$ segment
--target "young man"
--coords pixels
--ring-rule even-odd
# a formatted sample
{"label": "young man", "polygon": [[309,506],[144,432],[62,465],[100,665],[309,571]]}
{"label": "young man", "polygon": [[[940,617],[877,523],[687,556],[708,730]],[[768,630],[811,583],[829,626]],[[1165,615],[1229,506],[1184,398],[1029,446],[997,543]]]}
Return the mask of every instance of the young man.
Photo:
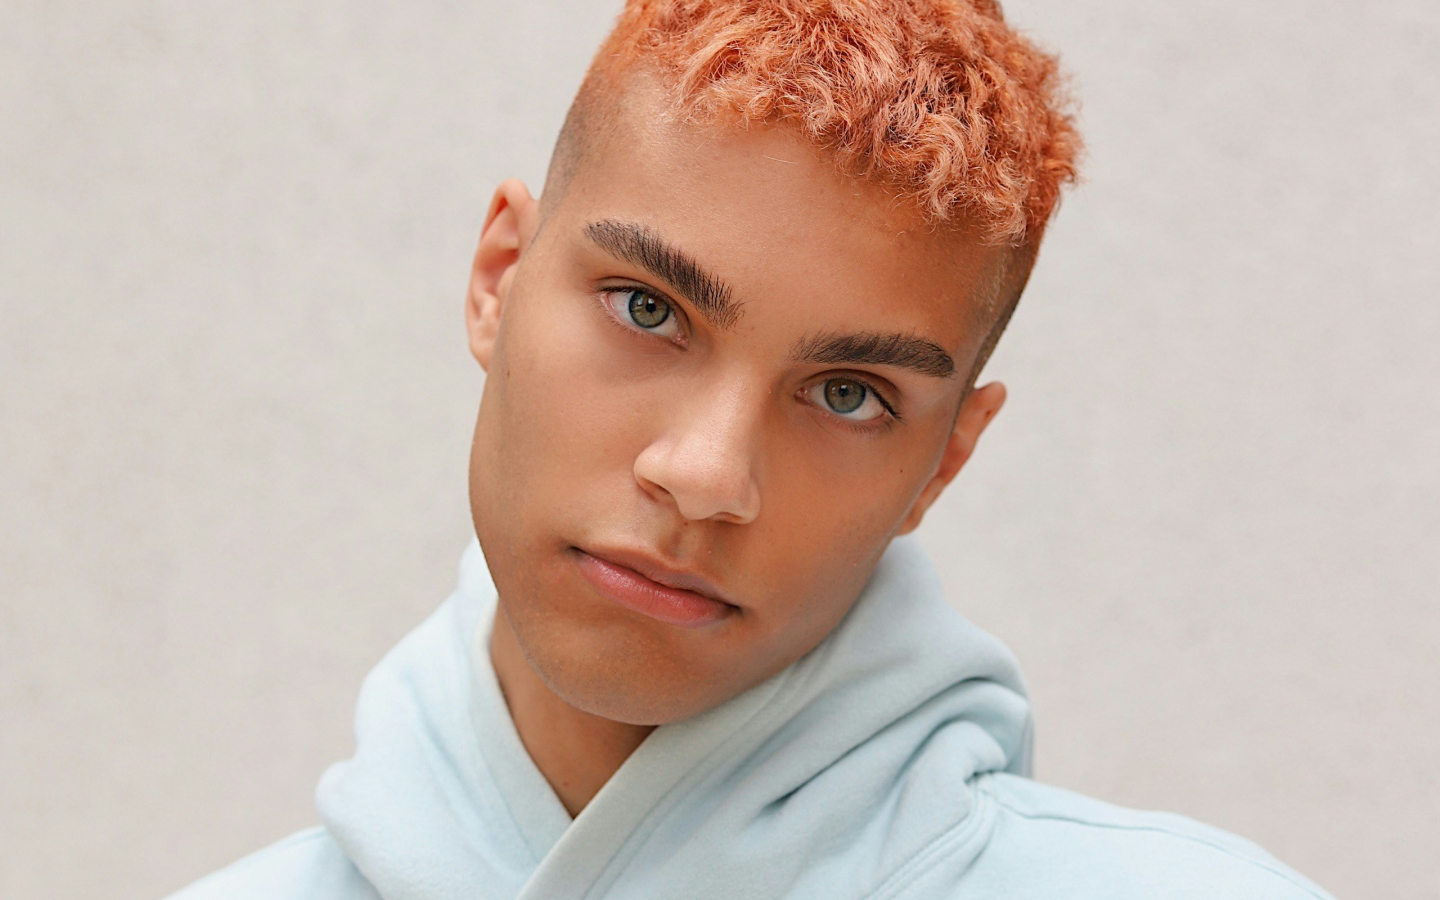
{"label": "young man", "polygon": [[317,794],[323,827],[301,833],[197,884],[180,896],[199,898],[902,898],[1318,898],[1326,895],[1248,842],[1176,816],[1124,810],[1027,780],[1032,721],[1019,674],[1007,650],[953,612],[910,532],[964,464],[1006,397],[1002,385],[974,382],[1019,297],[1062,184],[1072,179],[1077,137],[1057,98],[1055,63],[1010,30],[989,0],[632,0],[594,62],[562,132],[540,201],[516,180],[498,186],[475,255],[465,312],[471,351],[486,373],[469,481],[477,540],[463,556],[457,593],[378,665],[360,693],[355,757],[327,771]]}

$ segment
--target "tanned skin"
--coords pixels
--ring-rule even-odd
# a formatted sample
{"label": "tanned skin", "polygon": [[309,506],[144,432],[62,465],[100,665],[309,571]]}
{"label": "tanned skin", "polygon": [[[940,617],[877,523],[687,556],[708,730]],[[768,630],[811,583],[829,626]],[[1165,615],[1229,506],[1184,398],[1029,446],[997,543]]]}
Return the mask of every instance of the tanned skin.
{"label": "tanned skin", "polygon": [[[471,352],[487,374],[473,444],[470,486],[474,525],[500,596],[489,651],[516,728],[528,752],[572,815],[578,814],[655,726],[701,713],[763,681],[814,648],[847,613],[892,537],[911,531],[965,463],[1006,397],[999,382],[971,389],[967,379],[992,323],[975,311],[992,308],[1006,249],[985,244],[960,227],[934,228],[882,186],[840,175],[825,156],[782,125],[740,129],[671,122],[656,90],[628,93],[603,140],[592,141],[562,195],[544,209],[516,179],[497,187],[474,260],[465,312]],[[585,576],[596,557],[638,553],[664,571],[703,579],[718,617],[697,627],[682,627],[619,604]],[[837,413],[834,392],[866,402]]]}

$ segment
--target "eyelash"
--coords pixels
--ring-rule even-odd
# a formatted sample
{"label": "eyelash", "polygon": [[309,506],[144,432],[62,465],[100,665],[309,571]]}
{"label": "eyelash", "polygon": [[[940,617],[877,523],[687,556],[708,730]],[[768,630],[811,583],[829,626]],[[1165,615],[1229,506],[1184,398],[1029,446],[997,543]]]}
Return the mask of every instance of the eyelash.
{"label": "eyelash", "polygon": [[657,334],[657,336],[674,346],[685,347],[688,343],[688,326],[678,304],[671,300],[664,293],[639,285],[619,285],[599,288],[601,307],[606,319],[629,334],[656,334],[650,330],[623,321],[610,305],[609,298],[618,295],[639,293],[652,297],[665,303],[671,315],[675,317],[682,333],[682,339],[678,341],[669,339]]}
{"label": "eyelash", "polygon": [[[872,380],[857,373],[845,373],[844,377],[859,383],[872,393],[885,410],[887,414],[869,422],[858,422],[832,413],[828,416],[855,433],[868,435],[890,430],[902,418],[884,392]],[[642,293],[664,302],[683,328],[684,318],[678,305],[661,292],[637,285],[618,285],[599,289],[602,311],[608,321],[631,335],[652,333],[640,327],[623,322],[607,300],[617,294]],[[673,345],[684,347],[685,343],[662,338]]]}
{"label": "eyelash", "polygon": [[[855,373],[844,373],[843,377],[861,384],[875,396],[877,400],[885,410],[887,414],[870,421],[855,421],[833,413],[830,414],[831,418],[838,420],[843,427],[860,434],[872,434],[887,431],[900,421],[901,417],[883,391],[870,379]],[[821,381],[838,376],[831,374]]]}

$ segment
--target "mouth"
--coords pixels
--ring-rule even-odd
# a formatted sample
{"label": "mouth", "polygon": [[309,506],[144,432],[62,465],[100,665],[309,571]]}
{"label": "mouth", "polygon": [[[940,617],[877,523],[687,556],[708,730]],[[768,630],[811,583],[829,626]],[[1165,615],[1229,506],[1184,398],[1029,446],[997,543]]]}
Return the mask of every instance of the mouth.
{"label": "mouth", "polygon": [[596,591],[617,604],[671,625],[695,628],[712,624],[738,611],[739,607],[722,599],[719,590],[698,575],[668,568],[655,560],[631,551],[600,549],[590,551],[570,546],[569,551],[582,575]]}

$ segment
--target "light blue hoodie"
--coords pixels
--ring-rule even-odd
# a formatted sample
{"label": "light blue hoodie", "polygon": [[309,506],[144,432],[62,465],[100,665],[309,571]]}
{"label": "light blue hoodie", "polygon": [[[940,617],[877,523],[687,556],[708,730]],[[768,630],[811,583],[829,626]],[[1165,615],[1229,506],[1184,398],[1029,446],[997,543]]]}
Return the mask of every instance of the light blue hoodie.
{"label": "light blue hoodie", "polygon": [[357,752],[325,773],[316,797],[323,826],[296,834],[183,890],[174,900],[352,900],[538,900],[542,898],[638,900],[785,898],[825,900],[1130,900],[1313,900],[1329,896],[1246,840],[1175,815],[1123,809],[1029,780],[1031,713],[1015,660],[1006,648],[946,604],[937,575],[912,537],[894,540],[861,596],[837,629],[805,657],[772,678],[700,716],[656,728],[573,821],[522,748],[485,649],[497,597],[477,542],[462,557],[458,590],[380,662],[362,687],[356,718]]}

